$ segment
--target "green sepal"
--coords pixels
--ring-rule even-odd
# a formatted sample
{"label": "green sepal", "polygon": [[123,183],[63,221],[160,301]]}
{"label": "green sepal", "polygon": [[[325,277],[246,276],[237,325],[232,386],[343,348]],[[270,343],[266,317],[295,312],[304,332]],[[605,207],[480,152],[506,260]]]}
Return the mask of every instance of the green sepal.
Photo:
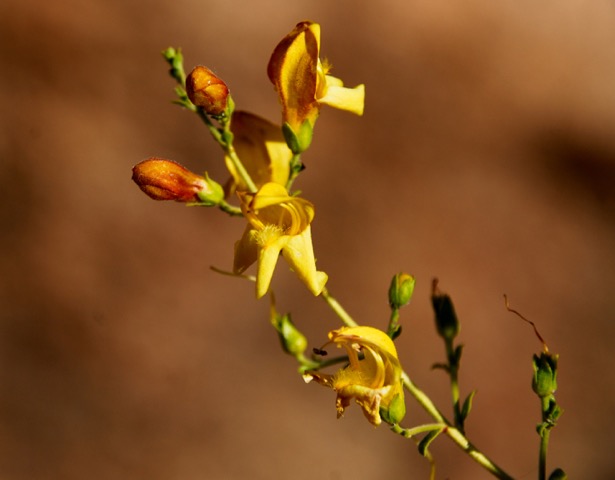
{"label": "green sepal", "polygon": [[307,118],[301,125],[298,132],[295,132],[289,123],[285,122],[282,126],[282,132],[289,148],[294,154],[300,154],[309,148],[313,135],[313,127]]}
{"label": "green sepal", "polygon": [[418,449],[419,453],[423,456],[427,456],[429,446],[437,437],[443,430],[441,429],[431,431],[420,441],[418,445]]}
{"label": "green sepal", "polygon": [[222,126],[224,131],[230,131],[227,126],[230,122],[233,113],[235,109],[235,103],[230,94],[228,94],[226,98],[227,103],[225,110],[218,115],[208,114],[203,110],[204,115],[209,115],[213,118]]}
{"label": "green sepal", "polygon": [[406,411],[405,401],[403,394],[399,394],[394,395],[389,404],[387,409],[381,407],[379,412],[382,419],[387,423],[391,425],[395,425],[400,423],[403,419],[405,415]]}
{"label": "green sepal", "polygon": [[389,335],[392,340],[394,340],[400,336],[402,332],[402,327],[401,325],[397,325],[393,330],[394,331],[389,332]]}
{"label": "green sepal", "polygon": [[474,397],[477,392],[476,390],[473,390],[466,398],[462,405],[461,414],[462,421],[464,421],[468,416],[472,408],[473,400]]}
{"label": "green sepal", "polygon": [[542,415],[543,417],[543,422],[537,424],[536,430],[538,434],[542,437],[546,432],[555,427],[559,418],[563,413],[563,409],[557,404],[554,398],[550,398],[548,402]]}
{"label": "green sepal", "polygon": [[220,204],[224,199],[225,195],[223,187],[218,183],[210,178],[206,172],[205,174],[205,180],[208,187],[197,192],[197,195],[200,201],[199,205],[210,206],[216,206]]}

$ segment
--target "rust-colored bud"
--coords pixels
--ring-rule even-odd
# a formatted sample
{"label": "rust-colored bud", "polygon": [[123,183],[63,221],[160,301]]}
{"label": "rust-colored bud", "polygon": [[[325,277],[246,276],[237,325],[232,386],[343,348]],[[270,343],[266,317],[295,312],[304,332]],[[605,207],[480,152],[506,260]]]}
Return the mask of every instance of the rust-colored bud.
{"label": "rust-colored bud", "polygon": [[227,85],[209,69],[203,66],[196,66],[188,76],[186,80],[186,90],[189,98],[193,104],[204,109],[208,114],[215,115],[219,115],[225,112],[229,95],[229,91]]}
{"label": "rust-colored bud", "polygon": [[202,202],[202,195],[212,190],[211,180],[190,171],[178,163],[173,161],[159,158],[151,158],[134,165],[132,178],[142,191],[155,200],[173,200],[186,203],[193,202]]}

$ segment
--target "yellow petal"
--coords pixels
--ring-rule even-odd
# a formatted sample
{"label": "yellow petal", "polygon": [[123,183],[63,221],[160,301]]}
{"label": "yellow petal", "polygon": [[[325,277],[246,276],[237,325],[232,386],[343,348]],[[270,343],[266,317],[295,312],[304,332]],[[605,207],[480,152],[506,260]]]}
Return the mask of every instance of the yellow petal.
{"label": "yellow petal", "polygon": [[233,273],[237,274],[242,273],[256,261],[258,256],[258,251],[254,236],[254,229],[248,224],[240,240],[235,243],[235,252],[233,269]]}
{"label": "yellow petal", "polygon": [[357,343],[360,345],[366,345],[377,351],[381,351],[391,358],[398,362],[396,349],[394,343],[386,333],[373,327],[367,326],[358,326],[356,327],[342,327],[329,333],[330,340],[337,343],[349,342],[350,343]]}
{"label": "yellow petal", "polygon": [[362,115],[364,111],[365,88],[363,84],[353,88],[343,87],[342,81],[333,77],[327,75],[327,86],[325,96],[319,99],[320,103],[328,105],[335,108],[351,112],[357,115]]}
{"label": "yellow petal", "polygon": [[266,294],[269,288],[274,271],[282,249],[291,237],[285,236],[278,236],[272,235],[270,239],[261,240],[258,255],[257,277],[256,284],[256,297],[260,298]]}
{"label": "yellow petal", "polygon": [[250,208],[253,210],[260,210],[267,207],[290,201],[294,198],[289,195],[285,187],[276,183],[271,182],[262,186],[256,195],[255,194],[250,204]]}
{"label": "yellow petal", "polygon": [[282,254],[291,267],[308,288],[312,294],[316,296],[320,295],[328,279],[327,274],[316,270],[315,260],[312,243],[310,226],[308,225],[301,234],[290,237],[288,241],[282,250]]}
{"label": "yellow petal", "polygon": [[318,104],[316,100],[317,68],[319,58],[320,40],[320,26],[315,23],[306,21],[298,24],[293,31],[284,38],[275,49],[268,65],[267,72],[278,93],[283,109],[283,115],[284,121],[289,123],[294,131],[298,131],[304,120],[308,119],[313,122],[318,114]]}
{"label": "yellow petal", "polygon": [[[241,111],[235,111],[232,116],[231,127],[234,137],[233,144],[238,155],[253,181],[259,187],[268,182],[273,182],[285,185],[290,174],[290,161],[292,157],[292,153],[287,146],[280,127],[256,115]],[[228,157],[225,157],[227,167],[233,178],[234,183],[227,193],[231,194],[234,190],[245,191],[247,187]]]}
{"label": "yellow petal", "polygon": [[[293,235],[301,233],[311,222],[314,216],[314,207],[310,202],[302,198],[290,196],[285,187],[275,183],[267,183],[254,195],[241,195],[243,212],[249,222],[256,228],[261,228],[267,224],[276,224],[282,229],[284,234]],[[243,206],[248,201],[247,208]]]}

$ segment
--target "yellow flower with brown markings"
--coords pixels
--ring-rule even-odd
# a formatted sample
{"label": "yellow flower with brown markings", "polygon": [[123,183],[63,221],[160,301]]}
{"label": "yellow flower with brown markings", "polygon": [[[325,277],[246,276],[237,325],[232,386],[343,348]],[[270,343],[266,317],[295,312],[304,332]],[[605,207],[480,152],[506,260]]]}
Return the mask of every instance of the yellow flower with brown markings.
{"label": "yellow flower with brown markings", "polygon": [[390,424],[398,424],[405,415],[404,393],[401,375],[402,370],[393,341],[383,331],[367,326],[343,327],[329,333],[330,342],[344,348],[348,356],[349,365],[331,375],[313,371],[307,372],[304,376],[306,382],[313,380],[320,384],[331,388],[337,392],[336,406],[338,418],[342,416],[353,398],[360,407],[369,422],[377,427],[383,420]]}
{"label": "yellow flower with brown markings", "polygon": [[299,23],[276,47],[268,64],[267,73],[279,96],[283,111],[283,122],[288,124],[294,133],[299,136],[302,130],[308,128],[310,135],[319,113],[320,105],[324,104],[360,115],[363,115],[365,88],[363,84],[353,88],[346,88],[341,80],[328,74],[331,65],[320,60],[320,25],[309,21]]}

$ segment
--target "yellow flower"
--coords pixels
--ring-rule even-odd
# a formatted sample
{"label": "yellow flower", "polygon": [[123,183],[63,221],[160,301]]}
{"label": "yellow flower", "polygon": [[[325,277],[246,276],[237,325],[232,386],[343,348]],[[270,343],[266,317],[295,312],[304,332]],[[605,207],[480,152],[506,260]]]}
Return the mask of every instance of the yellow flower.
{"label": "yellow flower", "polygon": [[298,24],[275,48],[268,65],[268,75],[278,93],[283,109],[283,121],[287,123],[297,135],[306,120],[312,128],[319,112],[320,105],[324,104],[360,115],[363,113],[365,89],[363,84],[353,88],[345,88],[341,80],[328,74],[330,66],[326,61],[322,63],[319,57],[320,49],[320,25],[309,21],[305,21]]}
{"label": "yellow flower", "polygon": [[257,261],[256,297],[260,298],[267,293],[280,252],[291,267],[314,295],[320,294],[328,278],[324,272],[317,271],[312,245],[310,224],[314,216],[314,206],[307,200],[289,195],[285,187],[279,184],[271,182],[262,186],[256,194],[238,192],[242,211],[249,223],[242,237],[235,245],[234,273],[241,273]]}
{"label": "yellow flower", "polygon": [[[287,146],[281,131],[280,127],[256,115],[241,111],[235,111],[232,116],[231,123],[231,130],[233,134],[233,145],[246,170],[255,184],[259,188],[266,183],[271,182],[285,185],[289,178],[292,153]],[[246,191],[247,187],[228,156],[225,156],[226,165],[232,177],[226,186],[227,196],[237,191]]]}
{"label": "yellow flower", "polygon": [[361,326],[357,327],[343,327],[329,333],[330,342],[346,349],[349,365],[332,375],[311,371],[307,372],[304,378],[307,382],[315,380],[320,384],[334,389],[337,393],[336,405],[338,418],[341,417],[353,398],[360,406],[369,422],[376,426],[384,419],[388,424],[397,424],[402,420],[405,414],[404,392],[401,376],[402,371],[394,344],[390,337],[380,330],[372,327]]}

